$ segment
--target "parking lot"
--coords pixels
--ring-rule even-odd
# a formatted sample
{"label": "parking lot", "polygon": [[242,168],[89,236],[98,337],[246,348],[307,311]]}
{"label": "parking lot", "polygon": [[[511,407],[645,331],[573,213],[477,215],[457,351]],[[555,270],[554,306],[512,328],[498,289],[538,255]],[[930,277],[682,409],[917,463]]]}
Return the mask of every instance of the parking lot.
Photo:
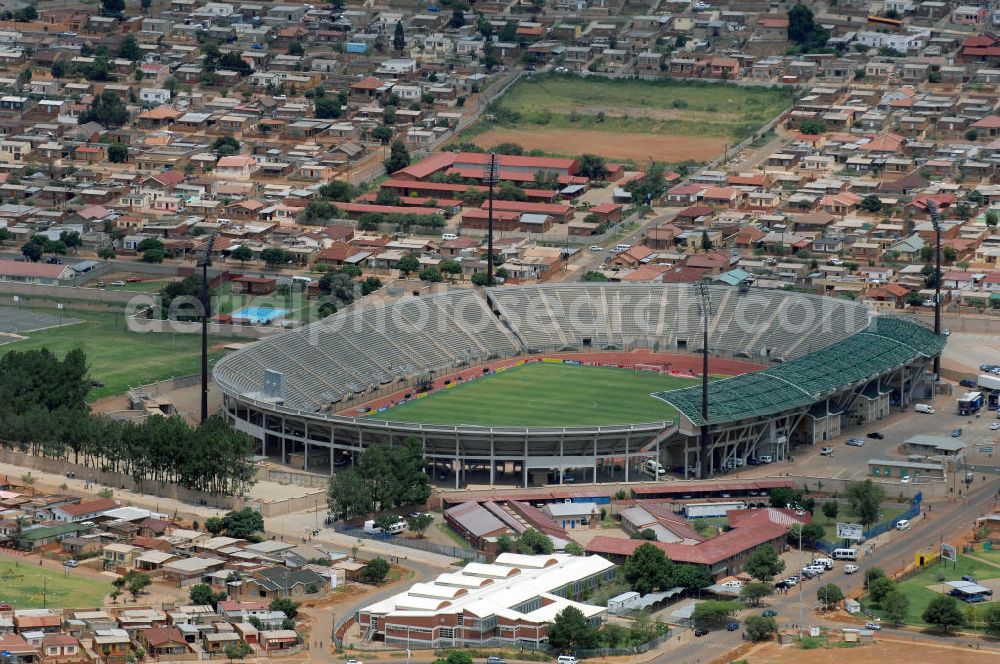
{"label": "parking lot", "polygon": [[[966,444],[966,460],[976,471],[991,474],[1000,473],[1000,431],[990,431],[990,425],[998,421],[995,411],[984,410],[977,416],[959,416],[956,411],[955,394],[938,396],[932,403],[936,411],[933,415],[918,413],[911,408],[904,412],[897,412],[882,421],[861,427],[851,427],[846,433],[821,445],[793,448],[792,463],[781,463],[748,468],[737,473],[742,477],[762,477],[788,473],[813,477],[825,477],[844,480],[860,480],[868,477],[868,460],[877,458],[905,460],[906,456],[898,451],[899,445],[910,437],[921,434],[948,437],[954,428],[962,428],[960,441]],[[845,441],[855,437],[862,438],[866,443],[861,447],[848,446]],[[823,456],[819,453],[824,445],[833,448],[833,455]],[[877,431],[885,436],[882,440],[871,439],[866,434]]]}

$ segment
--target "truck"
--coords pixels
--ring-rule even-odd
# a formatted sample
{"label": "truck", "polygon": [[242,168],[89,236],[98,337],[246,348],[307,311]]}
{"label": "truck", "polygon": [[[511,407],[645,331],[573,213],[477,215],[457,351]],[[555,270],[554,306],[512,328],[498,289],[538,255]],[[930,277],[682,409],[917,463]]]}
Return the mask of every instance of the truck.
{"label": "truck", "polygon": [[959,415],[969,415],[977,413],[982,409],[984,401],[983,392],[979,391],[968,392],[960,396],[957,400],[958,411]]}

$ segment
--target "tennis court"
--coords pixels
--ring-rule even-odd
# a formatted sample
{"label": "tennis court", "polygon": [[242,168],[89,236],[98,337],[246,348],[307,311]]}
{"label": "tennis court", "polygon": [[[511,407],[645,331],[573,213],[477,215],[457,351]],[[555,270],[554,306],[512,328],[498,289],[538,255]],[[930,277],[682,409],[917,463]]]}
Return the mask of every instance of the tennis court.
{"label": "tennis court", "polygon": [[67,316],[52,315],[35,310],[4,306],[0,308],[0,345],[18,340],[18,335],[33,331],[80,323],[78,319]]}

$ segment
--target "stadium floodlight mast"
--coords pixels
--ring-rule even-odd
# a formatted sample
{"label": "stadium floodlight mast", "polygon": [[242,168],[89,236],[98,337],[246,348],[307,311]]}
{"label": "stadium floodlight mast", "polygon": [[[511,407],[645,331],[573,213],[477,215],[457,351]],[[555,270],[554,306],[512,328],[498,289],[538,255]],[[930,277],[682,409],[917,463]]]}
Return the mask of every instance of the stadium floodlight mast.
{"label": "stadium floodlight mast", "polygon": [[488,212],[487,235],[487,279],[486,286],[494,286],[494,260],[493,237],[493,215],[494,187],[499,181],[499,175],[500,167],[498,155],[491,152],[488,156],[489,159],[484,170],[483,183],[488,186]]}
{"label": "stadium floodlight mast", "polygon": [[694,284],[695,289],[698,296],[702,315],[703,331],[703,346],[701,414],[703,422],[700,432],[698,479],[706,479],[706,461],[709,446],[708,407],[709,363],[709,346],[708,341],[709,319],[712,314],[712,306],[709,288],[707,282],[701,281]]}
{"label": "stadium floodlight mast", "polygon": [[[941,235],[940,212],[936,201],[930,200],[927,204],[927,208],[935,235],[935,293],[934,316],[934,331],[936,335],[941,335],[941,283],[942,279],[941,266]],[[933,365],[933,370],[936,381],[940,375],[940,353],[934,356]]]}
{"label": "stadium floodlight mast", "polygon": [[199,259],[197,264],[202,270],[202,286],[201,293],[202,315],[201,338],[201,379],[200,420],[203,424],[208,418],[208,324],[211,313],[211,308],[207,270],[211,262],[211,256],[216,236],[214,232],[208,238],[204,253]]}

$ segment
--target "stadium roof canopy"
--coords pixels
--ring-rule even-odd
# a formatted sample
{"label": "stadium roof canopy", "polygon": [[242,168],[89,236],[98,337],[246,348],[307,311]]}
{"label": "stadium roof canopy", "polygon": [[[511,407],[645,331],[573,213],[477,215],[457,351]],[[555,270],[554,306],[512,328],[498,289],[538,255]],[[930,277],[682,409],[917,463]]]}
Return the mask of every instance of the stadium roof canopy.
{"label": "stadium roof canopy", "polygon": [[[947,339],[916,323],[893,317],[877,317],[861,332],[819,351],[758,372],[745,374],[713,382],[709,385],[708,424],[715,424],[771,415],[809,405],[827,396],[901,366],[919,356],[930,358],[940,353]],[[701,386],[654,393],[656,397],[672,405],[697,427],[706,423],[701,416]]]}

